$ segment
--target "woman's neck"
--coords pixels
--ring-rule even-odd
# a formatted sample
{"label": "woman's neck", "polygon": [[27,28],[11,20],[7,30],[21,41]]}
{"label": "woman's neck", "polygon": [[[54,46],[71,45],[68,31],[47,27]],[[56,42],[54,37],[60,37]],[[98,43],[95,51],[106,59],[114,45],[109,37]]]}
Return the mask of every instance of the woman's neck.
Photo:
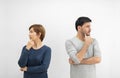
{"label": "woman's neck", "polygon": [[41,47],[42,45],[42,41],[40,39],[36,39],[34,42],[34,44],[33,48],[37,48],[36,49]]}

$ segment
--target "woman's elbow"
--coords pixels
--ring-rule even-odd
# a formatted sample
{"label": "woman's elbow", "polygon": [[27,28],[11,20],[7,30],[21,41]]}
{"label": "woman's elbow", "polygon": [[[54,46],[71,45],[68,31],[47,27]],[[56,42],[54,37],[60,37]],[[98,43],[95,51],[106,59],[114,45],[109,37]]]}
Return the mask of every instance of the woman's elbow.
{"label": "woman's elbow", "polygon": [[27,65],[25,64],[24,64],[20,61],[18,61],[19,68],[20,67],[25,67]]}

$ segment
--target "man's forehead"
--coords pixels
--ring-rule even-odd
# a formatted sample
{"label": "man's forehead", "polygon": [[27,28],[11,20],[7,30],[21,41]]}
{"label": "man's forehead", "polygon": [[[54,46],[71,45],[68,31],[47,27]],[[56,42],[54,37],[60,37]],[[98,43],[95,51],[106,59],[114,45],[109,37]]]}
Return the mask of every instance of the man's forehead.
{"label": "man's forehead", "polygon": [[89,22],[87,22],[82,25],[84,26],[88,26],[89,25],[90,27],[91,23]]}

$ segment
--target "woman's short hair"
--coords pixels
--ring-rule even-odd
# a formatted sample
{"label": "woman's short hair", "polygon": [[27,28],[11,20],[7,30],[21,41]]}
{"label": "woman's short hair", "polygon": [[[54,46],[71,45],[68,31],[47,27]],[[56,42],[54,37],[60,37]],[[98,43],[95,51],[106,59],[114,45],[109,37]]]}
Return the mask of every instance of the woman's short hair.
{"label": "woman's short hair", "polygon": [[45,36],[45,28],[40,24],[34,24],[30,26],[29,29],[29,31],[32,27],[34,31],[38,34],[42,33],[41,34],[40,39],[42,42]]}

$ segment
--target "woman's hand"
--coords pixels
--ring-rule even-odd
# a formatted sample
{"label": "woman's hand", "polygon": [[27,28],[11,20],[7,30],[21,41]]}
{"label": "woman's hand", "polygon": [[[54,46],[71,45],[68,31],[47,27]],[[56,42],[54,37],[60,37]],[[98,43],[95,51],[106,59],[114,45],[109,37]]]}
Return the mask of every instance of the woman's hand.
{"label": "woman's hand", "polygon": [[30,40],[30,42],[29,40],[26,46],[26,50],[27,48],[28,50],[34,45],[34,41]]}
{"label": "woman's hand", "polygon": [[27,71],[27,67],[22,67],[24,68],[20,68],[21,71]]}

